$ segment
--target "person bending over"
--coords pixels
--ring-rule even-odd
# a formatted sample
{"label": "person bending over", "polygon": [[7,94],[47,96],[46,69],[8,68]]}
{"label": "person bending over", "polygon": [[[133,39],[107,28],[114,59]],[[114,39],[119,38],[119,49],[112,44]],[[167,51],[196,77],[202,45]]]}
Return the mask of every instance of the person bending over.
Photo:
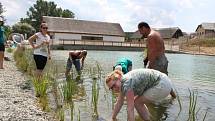
{"label": "person bending over", "polygon": [[134,115],[134,109],[135,107],[137,111],[141,118],[145,121],[149,121],[150,119],[150,114],[146,105],[144,104],[149,103],[154,103],[162,100],[168,96],[169,94],[174,98],[176,98],[176,94],[173,90],[172,82],[171,81],[166,74],[160,72],[156,70],[150,69],[136,69],[131,71],[124,75],[123,75],[121,71],[117,70],[114,71],[107,76],[106,80],[106,84],[110,90],[119,94],[118,98],[113,110],[112,116],[112,120],[116,120],[116,117],[120,110],[122,106],[124,101],[124,97],[126,97],[127,105],[127,111],[128,121],[133,121],[135,120]]}
{"label": "person bending over", "polygon": [[78,73],[79,76],[81,73],[82,68],[83,70],[84,65],[84,61],[87,55],[87,51],[85,50],[74,50],[76,51],[71,51],[69,52],[69,56],[67,62],[65,75],[66,77],[67,78],[72,67],[72,65],[74,65],[76,70]]}

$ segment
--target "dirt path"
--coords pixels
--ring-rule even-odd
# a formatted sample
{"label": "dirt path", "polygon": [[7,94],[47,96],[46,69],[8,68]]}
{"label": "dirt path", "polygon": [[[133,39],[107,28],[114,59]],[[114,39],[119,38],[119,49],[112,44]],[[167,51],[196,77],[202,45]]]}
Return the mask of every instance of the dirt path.
{"label": "dirt path", "polygon": [[[37,105],[37,100],[33,93],[32,89],[28,88],[27,89],[23,89],[26,84],[26,80],[22,73],[16,68],[15,63],[13,60],[11,61],[4,61],[4,69],[0,69],[0,121],[24,121],[22,120],[31,121],[52,121],[55,119],[51,115],[47,113],[42,111]],[[6,53],[6,57],[7,55],[11,60],[11,54]]]}

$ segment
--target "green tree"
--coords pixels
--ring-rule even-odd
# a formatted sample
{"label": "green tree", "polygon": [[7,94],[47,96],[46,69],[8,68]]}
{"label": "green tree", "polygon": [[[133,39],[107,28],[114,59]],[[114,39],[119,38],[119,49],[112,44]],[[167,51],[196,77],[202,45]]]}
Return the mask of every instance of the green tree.
{"label": "green tree", "polygon": [[2,14],[4,11],[4,9],[2,3],[0,1],[0,16],[2,16]]}
{"label": "green tree", "polygon": [[3,14],[5,11],[5,10],[1,2],[0,3],[0,17],[2,17],[5,22],[5,19],[3,15]]}
{"label": "green tree", "polygon": [[75,14],[69,10],[68,9],[64,10],[60,9],[62,8],[57,8],[57,5],[53,2],[50,1],[50,2],[43,0],[37,0],[35,4],[31,7],[30,7],[28,12],[27,10],[27,18],[22,18],[19,20],[23,23],[28,23],[34,27],[37,31],[39,30],[39,26],[42,20],[42,16],[50,16],[57,17],[74,18],[75,16]]}
{"label": "green tree", "polygon": [[19,33],[25,35],[26,33],[28,38],[29,37],[35,33],[35,30],[30,24],[26,23],[18,23],[12,26],[12,31],[15,33]]}
{"label": "green tree", "polygon": [[12,33],[12,30],[10,26],[6,25],[5,27],[4,25],[5,31],[5,35],[8,40],[9,35]]}

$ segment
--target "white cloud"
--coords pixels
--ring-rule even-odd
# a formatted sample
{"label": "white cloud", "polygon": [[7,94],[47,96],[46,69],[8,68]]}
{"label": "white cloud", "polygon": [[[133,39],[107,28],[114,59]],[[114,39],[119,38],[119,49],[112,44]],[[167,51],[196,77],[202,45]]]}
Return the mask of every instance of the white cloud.
{"label": "white cloud", "polygon": [[[100,21],[120,23],[124,31],[135,31],[137,28],[137,24],[141,21],[145,21],[149,23],[153,27],[163,27],[178,26],[186,30],[182,31],[190,31],[194,30],[196,26],[202,22],[213,21],[215,20],[215,16],[213,16],[213,6],[215,3],[215,1],[209,0],[149,0],[92,0],[54,0],[55,4],[56,4],[63,9],[68,9],[75,13],[76,18],[84,20]],[[20,18],[25,17],[26,13],[30,7],[34,4],[36,0],[0,0],[3,5],[7,10],[4,15],[6,15],[7,23],[11,25],[20,20]],[[46,0],[49,1],[54,1],[52,0]]]}
{"label": "white cloud", "polygon": [[20,20],[20,18],[24,17],[25,16],[27,11],[31,4],[32,5],[34,2],[34,0],[28,0],[26,3],[26,0],[4,0],[3,2],[1,1],[2,4],[6,11],[3,14],[5,17],[7,21],[6,20],[6,24],[12,25],[13,24],[14,24]]}

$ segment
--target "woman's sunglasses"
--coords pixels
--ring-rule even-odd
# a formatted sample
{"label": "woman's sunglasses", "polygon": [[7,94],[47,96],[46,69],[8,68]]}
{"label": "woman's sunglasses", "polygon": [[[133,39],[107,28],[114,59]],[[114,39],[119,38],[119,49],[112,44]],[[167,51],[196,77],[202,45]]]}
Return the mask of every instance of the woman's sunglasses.
{"label": "woman's sunglasses", "polygon": [[42,29],[46,29],[47,31],[48,27],[42,27]]}

